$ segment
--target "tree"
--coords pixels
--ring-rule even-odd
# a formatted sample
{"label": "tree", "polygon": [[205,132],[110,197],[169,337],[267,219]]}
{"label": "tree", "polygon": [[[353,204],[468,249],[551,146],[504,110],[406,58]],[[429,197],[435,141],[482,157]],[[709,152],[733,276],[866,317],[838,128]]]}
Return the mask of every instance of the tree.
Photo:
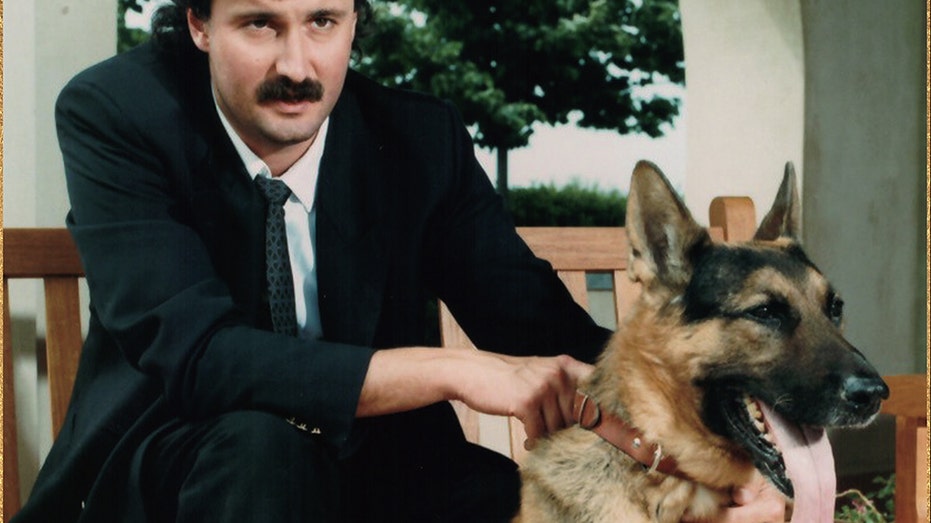
{"label": "tree", "polygon": [[150,36],[146,30],[130,28],[126,27],[125,14],[130,10],[137,12],[142,12],[142,5],[150,0],[117,0],[117,52],[121,53],[134,47],[146,40]]}
{"label": "tree", "polygon": [[498,151],[498,190],[507,195],[507,151],[527,145],[536,121],[556,126],[575,119],[580,127],[614,130],[622,134],[640,132],[656,137],[662,134],[662,126],[678,114],[678,98],[658,94],[653,86],[684,81],[681,25],[676,0],[468,0],[402,0],[376,3],[371,34],[355,67],[383,83],[432,93],[452,101],[462,113],[467,124],[476,128],[476,144]]}

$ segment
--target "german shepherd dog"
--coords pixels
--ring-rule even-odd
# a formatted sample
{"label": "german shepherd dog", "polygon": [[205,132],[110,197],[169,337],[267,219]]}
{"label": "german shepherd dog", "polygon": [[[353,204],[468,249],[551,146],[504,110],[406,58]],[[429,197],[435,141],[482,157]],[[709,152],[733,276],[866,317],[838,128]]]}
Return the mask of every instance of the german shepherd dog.
{"label": "german shepherd dog", "polygon": [[794,523],[832,522],[835,491],[833,459],[824,428],[867,425],[875,416],[889,389],[876,371],[841,334],[843,301],[799,246],[799,207],[794,170],[789,163],[777,197],[751,242],[740,244],[713,244],[706,230],[697,224],[657,167],[641,161],[634,170],[628,202],[629,276],[641,284],[642,293],[601,356],[592,375],[580,387],[575,406],[578,423],[538,442],[522,467],[522,505],[515,521],[526,523],[679,522],[683,516],[712,519],[729,501],[731,489],[747,483],[758,470],[786,496]]}

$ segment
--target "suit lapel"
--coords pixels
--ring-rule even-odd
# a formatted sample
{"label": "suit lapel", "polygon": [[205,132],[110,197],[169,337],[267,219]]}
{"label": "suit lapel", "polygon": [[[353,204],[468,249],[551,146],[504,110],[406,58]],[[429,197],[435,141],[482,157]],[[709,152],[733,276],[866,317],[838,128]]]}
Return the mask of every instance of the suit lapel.
{"label": "suit lapel", "polygon": [[192,104],[187,109],[196,116],[194,123],[197,130],[192,154],[201,159],[193,169],[190,207],[194,213],[196,226],[209,249],[217,271],[228,286],[234,300],[254,322],[271,326],[266,297],[264,237],[265,203],[252,182],[218,117],[210,90],[208,76],[204,76],[198,83],[190,87]]}
{"label": "suit lapel", "polygon": [[351,82],[347,82],[346,88],[332,114],[318,181],[317,198],[317,246],[316,250],[320,309],[325,339],[335,341],[370,346],[374,338],[383,301],[385,281],[387,274],[384,211],[385,204],[381,161],[378,144],[364,124],[351,89]]}

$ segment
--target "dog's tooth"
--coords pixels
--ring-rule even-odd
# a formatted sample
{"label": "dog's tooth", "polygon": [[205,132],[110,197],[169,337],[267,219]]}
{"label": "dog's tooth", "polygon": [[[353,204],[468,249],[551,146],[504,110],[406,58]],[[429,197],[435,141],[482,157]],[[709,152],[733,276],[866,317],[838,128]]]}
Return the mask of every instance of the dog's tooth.
{"label": "dog's tooth", "polygon": [[756,429],[760,432],[764,434],[767,434],[765,424],[761,421],[757,419],[753,419],[753,423]]}

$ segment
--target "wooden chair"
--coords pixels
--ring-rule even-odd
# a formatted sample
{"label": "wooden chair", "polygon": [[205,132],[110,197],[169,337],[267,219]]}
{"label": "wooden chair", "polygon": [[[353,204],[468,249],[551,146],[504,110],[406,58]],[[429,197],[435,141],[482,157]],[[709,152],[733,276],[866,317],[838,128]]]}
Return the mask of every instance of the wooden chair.
{"label": "wooden chair", "polygon": [[[617,325],[639,293],[639,285],[630,281],[626,274],[628,263],[625,229],[618,227],[524,227],[517,230],[537,256],[549,261],[576,301],[585,308],[589,309],[589,297],[585,275],[592,273],[608,273],[613,281],[614,324]],[[526,452],[523,446],[526,435],[520,422],[513,418],[508,420],[475,412],[459,402],[452,402],[469,441],[482,444],[509,456],[520,464]],[[752,200],[745,197],[718,197],[711,204],[709,233],[715,241],[737,241],[751,238],[756,228],[755,213]],[[440,303],[440,324],[443,347],[475,348],[446,306]]]}
{"label": "wooden chair", "polygon": [[3,491],[1,513],[5,522],[18,511],[21,502],[18,464],[17,431],[12,366],[12,338],[8,280],[13,279],[41,279],[44,283],[45,307],[45,359],[49,385],[52,433],[55,437],[61,428],[72,390],[82,343],[78,279],[83,276],[83,271],[74,243],[66,229],[21,229],[11,228],[3,231],[3,327],[2,376],[3,407],[2,477]]}
{"label": "wooden chair", "polygon": [[889,399],[883,402],[881,412],[895,417],[896,422],[895,451],[895,523],[914,523],[928,521],[928,458],[927,395],[928,387],[927,376],[922,374],[885,376],[885,379],[891,390]]}

